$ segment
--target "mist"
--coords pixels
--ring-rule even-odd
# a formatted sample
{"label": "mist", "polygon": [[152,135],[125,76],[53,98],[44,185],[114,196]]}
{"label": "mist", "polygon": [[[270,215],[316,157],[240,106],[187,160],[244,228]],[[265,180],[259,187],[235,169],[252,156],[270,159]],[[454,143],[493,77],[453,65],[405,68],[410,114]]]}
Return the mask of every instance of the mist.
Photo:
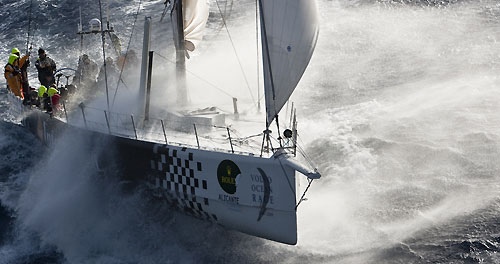
{"label": "mist", "polygon": [[[212,262],[365,263],[478,262],[498,262],[497,250],[499,187],[500,122],[499,107],[500,95],[498,73],[500,68],[498,4],[493,1],[376,1],[319,1],[321,29],[315,53],[291,100],[297,108],[299,141],[324,177],[314,182],[298,210],[299,242],[295,248],[249,236],[181,215],[154,201],[141,188],[126,192],[117,171],[100,171],[94,160],[94,154],[107,151],[105,142],[95,149],[88,149],[87,139],[66,134],[53,149],[37,161],[36,169],[20,172],[14,176],[20,186],[19,200],[2,198],[2,202],[17,212],[16,228],[21,235],[16,245],[30,252],[53,250],[60,252],[69,263],[181,262],[186,263]],[[237,97],[248,119],[261,118],[254,108],[257,95],[255,24],[248,4],[244,12],[237,9],[227,25],[245,74],[241,70],[225,30],[213,30],[210,24],[206,37],[188,62],[188,88],[192,105],[201,108],[214,105],[231,112],[231,97]],[[161,55],[156,57],[153,72],[153,102],[158,115],[175,103],[173,52],[168,23],[159,24],[156,13],[153,25],[153,49]],[[114,111],[129,115],[132,111],[137,92],[120,88]],[[78,54],[74,43],[61,52],[59,44],[43,39],[50,53],[70,65]],[[112,13],[127,13],[127,21],[131,21],[135,6],[114,4]],[[142,40],[142,16],[137,23],[132,47],[138,51]],[[163,6],[161,1],[155,1],[142,8],[144,14],[153,14]],[[131,22],[115,25],[123,40],[131,33]],[[106,99],[102,97],[94,101],[94,107],[106,110]],[[475,243],[490,249],[479,250]],[[261,130],[262,124],[251,124]]]}

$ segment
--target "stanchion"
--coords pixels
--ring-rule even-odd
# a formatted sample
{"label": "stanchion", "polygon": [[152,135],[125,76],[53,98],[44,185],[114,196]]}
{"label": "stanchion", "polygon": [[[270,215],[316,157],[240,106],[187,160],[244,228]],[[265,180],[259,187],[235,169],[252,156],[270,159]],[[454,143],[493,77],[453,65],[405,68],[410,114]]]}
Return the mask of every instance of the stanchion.
{"label": "stanchion", "polygon": [[131,115],[131,118],[134,131],[135,137],[135,139],[138,139],[137,135],[136,128],[133,115]]}
{"label": "stanchion", "polygon": [[193,124],[195,134],[197,143],[198,149],[200,149],[200,147],[197,131],[196,126],[197,125]]}

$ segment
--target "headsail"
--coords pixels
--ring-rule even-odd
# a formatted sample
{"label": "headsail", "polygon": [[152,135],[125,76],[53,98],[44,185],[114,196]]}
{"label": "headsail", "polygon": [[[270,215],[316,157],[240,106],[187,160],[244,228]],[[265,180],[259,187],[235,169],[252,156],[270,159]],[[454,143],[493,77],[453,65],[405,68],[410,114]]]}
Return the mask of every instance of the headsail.
{"label": "headsail", "polygon": [[259,0],[260,4],[261,24],[263,54],[264,76],[267,118],[267,126],[272,122],[293,92],[304,72],[312,56],[316,43],[319,30],[319,25],[317,13],[317,5],[315,0]]}
{"label": "headsail", "polygon": [[[184,32],[185,48],[190,51],[193,51],[202,38],[204,33],[205,26],[207,22],[209,14],[209,7],[206,0],[182,0],[183,14],[183,26]],[[174,14],[172,21],[177,25],[177,20]],[[174,24],[174,29],[178,28]],[[177,33],[173,35],[177,38]]]}

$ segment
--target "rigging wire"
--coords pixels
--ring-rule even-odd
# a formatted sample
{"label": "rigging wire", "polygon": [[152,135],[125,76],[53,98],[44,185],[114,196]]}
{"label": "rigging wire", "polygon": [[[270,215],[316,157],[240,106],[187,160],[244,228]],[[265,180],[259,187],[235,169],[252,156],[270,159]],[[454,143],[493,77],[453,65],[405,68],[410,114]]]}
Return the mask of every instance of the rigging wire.
{"label": "rigging wire", "polygon": [[305,190],[300,199],[295,207],[295,211],[297,211],[298,207],[302,202],[308,200],[305,197],[305,196],[309,189],[311,185],[314,180],[315,179],[308,179],[308,185]]}
{"label": "rigging wire", "polygon": [[[299,205],[304,201],[308,200],[305,197],[314,179],[309,179],[308,177],[308,185],[304,191],[301,197],[295,207],[295,210],[297,210]],[[298,149],[300,154],[303,156],[311,167],[312,169],[313,167],[315,171],[317,171],[312,161],[308,156],[306,152],[299,146],[297,146]],[[286,172],[280,160],[278,159],[279,162],[285,175],[286,175]],[[293,192],[293,188],[291,186],[290,182],[288,182],[291,189]],[[272,139],[277,140],[273,136]],[[302,141],[300,138],[299,139]],[[288,176],[287,179],[288,181]]]}
{"label": "rigging wire", "polygon": [[111,107],[115,106],[114,105],[118,89],[119,89],[119,84],[121,80],[123,84],[124,84],[127,89],[129,89],[128,88],[125,83],[122,79],[123,70],[127,61],[127,58],[132,39],[134,33],[135,25],[137,21],[138,15],[140,11],[141,3],[142,5],[142,0],[140,0],[138,6],[135,16],[134,21],[132,27],[132,29],[128,43],[127,48],[125,55],[124,62],[121,67],[120,72],[119,78],[116,87],[115,92],[113,98],[112,105]]}
{"label": "rigging wire", "polygon": [[[302,147],[298,144],[297,143],[297,148],[302,156],[304,157],[311,167],[312,168],[316,168],[315,163],[314,165],[313,161]],[[300,140],[302,145],[305,145],[299,134],[297,132],[297,138]]]}
{"label": "rigging wire", "polygon": [[224,15],[220,7],[219,2],[220,1],[216,0],[216,3],[223,22],[225,28],[229,38],[234,52],[238,62],[245,81],[250,94],[252,98],[253,103],[256,104],[255,101],[255,99],[253,95],[248,81],[245,73],[240,59],[237,52],[231,35],[228,29]]}
{"label": "rigging wire", "polygon": [[[289,187],[294,197],[295,197],[296,193],[295,194],[295,189],[293,188],[285,169],[284,166],[279,158],[277,158],[278,161],[281,167],[284,174],[284,176],[286,179]],[[294,172],[295,174],[295,171]]]}
{"label": "rigging wire", "polygon": [[[223,93],[231,98],[235,98],[232,95],[222,89],[218,87],[214,84],[206,80],[193,72],[186,69],[186,72],[190,73],[190,74],[204,82],[211,86],[217,90]],[[156,53],[156,55],[168,62],[175,64],[175,63],[159,53]]]}

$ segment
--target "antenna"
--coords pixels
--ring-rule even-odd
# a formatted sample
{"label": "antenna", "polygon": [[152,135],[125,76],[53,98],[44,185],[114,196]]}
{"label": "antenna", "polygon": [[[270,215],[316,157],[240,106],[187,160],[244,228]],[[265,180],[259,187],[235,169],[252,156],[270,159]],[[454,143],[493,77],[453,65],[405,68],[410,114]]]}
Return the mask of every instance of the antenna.
{"label": "antenna", "polygon": [[[78,31],[80,34],[83,30],[82,13],[81,5],[79,8],[80,20],[78,27]],[[83,51],[83,35],[84,34],[80,35],[80,56],[82,55]]]}
{"label": "antenna", "polygon": [[110,29],[109,16],[109,0],[106,0],[106,21],[108,31]]}
{"label": "antenna", "polygon": [[32,8],[33,0],[30,1],[29,14],[28,29],[28,33],[26,47],[26,54],[32,49],[29,47],[30,43],[31,28],[32,14]]}

